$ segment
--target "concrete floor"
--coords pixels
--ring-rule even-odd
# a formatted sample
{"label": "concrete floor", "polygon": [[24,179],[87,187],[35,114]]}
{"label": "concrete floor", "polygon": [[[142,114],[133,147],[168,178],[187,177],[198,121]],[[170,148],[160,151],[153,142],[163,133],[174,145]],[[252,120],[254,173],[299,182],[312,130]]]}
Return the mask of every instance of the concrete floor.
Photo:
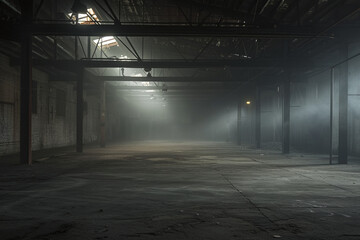
{"label": "concrete floor", "polygon": [[355,163],[329,166],[325,156],[282,155],[269,151],[243,150],[237,146],[220,143],[172,143],[149,142],[135,144],[110,146],[105,149],[96,148],[86,149],[85,154],[69,154],[37,162],[33,166],[9,165],[0,166],[0,239],[54,239],[249,239],[360,239],[360,165]]}

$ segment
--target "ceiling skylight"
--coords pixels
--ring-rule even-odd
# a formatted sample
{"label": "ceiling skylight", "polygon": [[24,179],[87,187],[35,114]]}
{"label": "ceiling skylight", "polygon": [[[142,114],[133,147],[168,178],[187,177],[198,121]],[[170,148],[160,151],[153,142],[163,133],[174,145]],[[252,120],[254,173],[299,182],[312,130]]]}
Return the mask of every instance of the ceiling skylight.
{"label": "ceiling skylight", "polygon": [[103,45],[101,46],[105,47],[118,46],[118,44],[114,37],[112,36],[104,36],[106,37],[101,37],[103,38],[93,40],[94,43],[99,45],[99,46]]}
{"label": "ceiling skylight", "polygon": [[[84,14],[80,13],[78,15],[78,23],[81,24],[94,24],[99,21],[98,17],[97,16],[92,8],[88,8],[90,9],[87,9],[88,14]],[[70,19],[76,22],[76,17],[74,13],[69,13],[68,15]]]}

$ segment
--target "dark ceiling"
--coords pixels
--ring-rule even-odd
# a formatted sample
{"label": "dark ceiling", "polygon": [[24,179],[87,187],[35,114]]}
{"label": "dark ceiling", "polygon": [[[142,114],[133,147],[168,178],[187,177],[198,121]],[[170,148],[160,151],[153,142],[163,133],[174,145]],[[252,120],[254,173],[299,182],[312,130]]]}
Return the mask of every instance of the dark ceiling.
{"label": "dark ceiling", "polygon": [[[34,57],[41,65],[50,64],[58,66],[75,66],[79,61],[74,62],[74,42],[78,41],[78,59],[86,60],[81,63],[84,67],[99,65],[110,68],[130,67],[121,64],[134,61],[132,68],[159,68],[151,72],[154,77],[165,76],[163,69],[168,69],[167,76],[210,77],[217,78],[221,82],[229,78],[253,81],[271,76],[275,78],[282,75],[285,66],[297,66],[300,73],[307,73],[332,64],[339,59],[331,59],[318,67],[312,60],[321,53],[331,52],[341,44],[358,39],[355,31],[359,18],[360,1],[354,0],[180,0],[99,0],[77,1],[71,0],[53,1],[35,0],[34,5],[32,29],[36,32],[33,44]],[[12,1],[0,0],[0,10],[2,25],[9,27],[2,34],[1,51],[15,58],[19,55],[16,39],[21,35],[21,1]],[[78,30],[69,29],[75,25],[69,18],[74,2],[93,9],[97,17],[96,24],[99,28],[94,31],[94,26],[83,26],[85,30],[77,40],[69,36]],[[114,36],[117,44],[98,53],[92,49],[100,46],[91,46],[92,57],[87,56],[87,33],[92,36],[91,41],[97,40],[96,33],[102,33],[104,27],[109,27],[110,35]],[[57,43],[56,55],[54,51],[54,44]],[[96,71],[91,71],[95,76],[100,74]],[[111,68],[109,75],[114,75]],[[125,60],[119,56],[127,56]],[[164,61],[168,64],[158,64]]]}

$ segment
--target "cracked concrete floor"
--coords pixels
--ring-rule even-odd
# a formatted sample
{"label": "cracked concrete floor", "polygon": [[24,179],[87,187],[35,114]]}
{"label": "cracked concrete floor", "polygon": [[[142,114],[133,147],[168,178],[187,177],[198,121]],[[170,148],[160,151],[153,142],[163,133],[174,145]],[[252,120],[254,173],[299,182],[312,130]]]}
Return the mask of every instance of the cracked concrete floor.
{"label": "cracked concrete floor", "polygon": [[134,144],[110,145],[106,149],[96,148],[87,148],[84,154],[69,154],[34,163],[32,166],[10,165],[0,166],[0,239],[51,239],[55,240],[62,239],[271,239],[275,238],[288,239],[360,239],[360,165],[354,161],[348,165],[327,165],[327,158],[323,156],[293,154],[285,156],[271,151],[246,150],[234,145],[220,143],[182,142],[175,143],[153,142],[145,142]]}

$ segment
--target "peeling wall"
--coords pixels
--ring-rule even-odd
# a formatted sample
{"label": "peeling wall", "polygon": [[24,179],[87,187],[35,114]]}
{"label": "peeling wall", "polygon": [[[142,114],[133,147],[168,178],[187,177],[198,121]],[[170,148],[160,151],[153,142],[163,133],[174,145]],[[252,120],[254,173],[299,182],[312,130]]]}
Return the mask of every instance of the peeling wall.
{"label": "peeling wall", "polygon": [[[76,139],[76,86],[72,83],[58,82],[52,81],[47,74],[36,69],[33,69],[33,80],[36,86],[33,90],[34,99],[37,103],[33,103],[32,126],[32,142],[33,150],[66,146],[75,145]],[[17,67],[10,67],[9,60],[6,56],[0,54],[0,68],[2,73],[0,76],[0,155],[14,153],[19,151],[20,121],[20,96],[19,92],[20,74],[20,69]],[[86,107],[84,113],[84,143],[96,142],[98,140],[99,126],[99,96],[90,92],[85,90],[84,95],[84,99]]]}

